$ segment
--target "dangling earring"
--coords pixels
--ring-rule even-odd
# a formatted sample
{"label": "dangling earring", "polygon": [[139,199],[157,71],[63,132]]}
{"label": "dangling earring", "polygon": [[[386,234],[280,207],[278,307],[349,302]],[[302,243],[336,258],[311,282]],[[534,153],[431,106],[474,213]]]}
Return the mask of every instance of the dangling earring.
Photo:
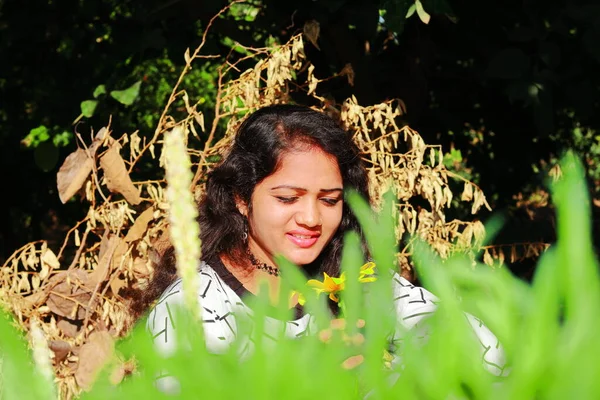
{"label": "dangling earring", "polygon": [[248,242],[248,223],[247,219],[244,219],[244,225],[242,238],[244,243],[247,244]]}
{"label": "dangling earring", "polygon": [[248,245],[248,219],[244,209],[243,203],[239,202],[236,199],[236,207],[242,216],[244,220],[243,232],[242,237],[244,244]]}

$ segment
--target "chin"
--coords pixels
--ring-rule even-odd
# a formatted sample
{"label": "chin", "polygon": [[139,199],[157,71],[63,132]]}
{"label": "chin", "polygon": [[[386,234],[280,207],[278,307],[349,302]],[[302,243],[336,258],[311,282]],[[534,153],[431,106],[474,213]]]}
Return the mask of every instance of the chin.
{"label": "chin", "polygon": [[316,260],[318,256],[318,254],[296,254],[298,255],[293,255],[285,256],[289,261],[295,264],[300,266],[309,264]]}

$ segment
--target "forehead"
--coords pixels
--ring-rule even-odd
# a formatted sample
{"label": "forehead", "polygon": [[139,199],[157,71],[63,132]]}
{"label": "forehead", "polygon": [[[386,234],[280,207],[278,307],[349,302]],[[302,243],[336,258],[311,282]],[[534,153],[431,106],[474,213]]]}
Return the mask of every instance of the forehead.
{"label": "forehead", "polygon": [[338,163],[336,158],[318,148],[306,149],[286,152],[281,155],[278,166],[275,172],[266,178],[260,183],[270,187],[281,185],[290,185],[300,187],[307,189],[314,189],[318,190],[327,188],[342,187],[342,178]]}

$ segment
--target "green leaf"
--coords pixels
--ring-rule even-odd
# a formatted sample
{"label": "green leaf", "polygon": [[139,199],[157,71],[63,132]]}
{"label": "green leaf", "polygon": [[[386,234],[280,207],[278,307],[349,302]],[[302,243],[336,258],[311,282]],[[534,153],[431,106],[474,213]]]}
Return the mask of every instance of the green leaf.
{"label": "green leaf", "polygon": [[72,132],[66,131],[64,131],[60,133],[55,135],[52,140],[54,145],[58,148],[59,147],[66,147],[72,140],[74,136]]}
{"label": "green leaf", "polygon": [[347,319],[352,333],[355,333],[355,324],[364,312],[362,307],[364,306],[360,292],[359,273],[360,266],[365,262],[361,244],[361,239],[357,232],[351,231],[344,234],[344,244],[342,250],[342,256],[341,267],[342,271],[346,273],[346,278],[345,289],[340,295],[345,305],[344,307],[346,311],[343,316]]}
{"label": "green leaf", "polygon": [[422,4],[420,0],[416,0],[415,3],[417,13],[419,17],[423,23],[428,24],[431,18],[431,17],[424,9]]}
{"label": "green leaf", "polygon": [[47,126],[41,125],[31,130],[29,135],[36,139],[37,142],[43,142],[49,139],[50,137]]}
{"label": "green leaf", "polygon": [[93,93],[93,97],[96,98],[104,94],[106,94],[106,88],[104,84],[102,84],[97,86]]}
{"label": "green leaf", "polygon": [[416,10],[416,4],[412,4],[408,10],[405,18],[409,18],[413,15]]}
{"label": "green leaf", "polygon": [[31,147],[35,148],[41,143],[46,141],[50,138],[50,134],[47,127],[42,125],[35,128],[31,129],[28,135],[23,139],[21,143],[26,147]]}
{"label": "green leaf", "polygon": [[248,56],[252,54],[247,50],[242,47],[230,37],[226,36],[226,37],[222,38],[221,43],[235,51],[240,54]]}
{"label": "green leaf", "polygon": [[81,111],[84,117],[89,118],[93,116],[98,103],[98,101],[96,100],[85,100],[87,101],[83,101],[80,105]]}
{"label": "green leaf", "polygon": [[590,320],[590,315],[597,314],[598,310],[597,306],[600,302],[600,277],[598,271],[598,261],[594,251],[594,245],[592,235],[592,216],[589,189],[586,182],[584,165],[578,156],[572,151],[568,151],[562,158],[560,165],[563,174],[562,178],[552,185],[553,200],[557,208],[557,255],[561,265],[568,268],[568,274],[564,274],[561,282],[565,296],[565,311],[566,323],[577,326],[578,330],[571,330],[570,333],[578,337],[589,336],[586,326]]}
{"label": "green leaf", "polygon": [[141,84],[141,79],[128,88],[123,90],[115,90],[110,92],[110,96],[122,104],[127,105],[131,105],[138,98]]}
{"label": "green leaf", "polygon": [[359,193],[353,190],[348,190],[346,197],[349,205],[355,215],[361,226],[370,249],[373,260],[377,265],[380,271],[384,268],[392,268],[395,263],[396,257],[397,245],[395,237],[395,223],[392,212],[395,202],[391,189],[384,194],[384,200],[382,209],[380,214],[375,213],[370,206],[367,200],[362,197]]}

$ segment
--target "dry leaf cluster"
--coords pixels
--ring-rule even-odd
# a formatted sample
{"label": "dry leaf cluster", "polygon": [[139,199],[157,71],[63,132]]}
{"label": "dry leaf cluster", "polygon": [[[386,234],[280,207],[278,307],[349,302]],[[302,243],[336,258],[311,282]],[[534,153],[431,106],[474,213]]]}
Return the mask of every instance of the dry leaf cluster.
{"label": "dry leaf cluster", "polygon": [[[392,189],[398,198],[397,240],[416,233],[427,240],[444,258],[456,251],[476,253],[485,235],[484,226],[478,221],[446,221],[445,212],[456,197],[449,185],[449,179],[462,179],[444,168],[442,148],[426,144],[417,132],[401,124],[400,118],[406,111],[399,99],[363,108],[353,97],[338,107],[317,94],[320,80],[314,74],[314,67],[305,60],[302,36],[298,34],[285,44],[269,48],[244,48],[249,55],[233,60],[231,53],[219,70],[215,117],[206,128],[204,118],[180,84],[195,60],[203,58],[199,54],[203,43],[191,55],[189,49],[185,55],[186,65],[169,99],[153,137],[142,137],[136,132],[115,137],[110,125],[98,131],[88,143],[80,137],[81,147],[66,158],[57,176],[59,195],[64,203],[74,196],[82,197],[90,205],[87,214],[68,232],[60,249],[50,249],[44,241],[33,242],[14,252],[0,270],[0,303],[15,315],[21,330],[29,331],[33,323],[37,323],[48,341],[61,398],[71,399],[90,387],[99,368],[109,360],[115,363],[113,378],[116,383],[134,367],[131,363],[114,357],[114,339],[125,335],[132,324],[122,290],[126,288],[144,288],[152,273],[152,262],[165,246],[168,207],[165,198],[165,181],[161,179],[140,181],[130,173],[141,160],[164,166],[161,152],[163,134],[176,126],[182,126],[187,135],[188,150],[193,163],[193,189],[197,199],[202,193],[205,173],[226,153],[235,129],[248,113],[268,104],[289,102],[293,92],[302,92],[313,99],[317,108],[339,119],[353,134],[368,167],[374,207],[378,207],[383,192]],[[482,191],[472,183],[465,180],[460,199],[471,204],[473,213],[488,205]],[[411,245],[408,241],[399,252],[400,265],[407,276],[411,274],[410,257]],[[502,248],[485,248],[485,262],[500,265],[505,258]],[[188,114],[183,120],[176,120],[170,113],[176,102],[182,102]],[[250,60],[256,62],[253,68],[241,70],[241,65]],[[351,69],[347,65],[339,76],[352,77]],[[194,149],[193,141],[204,144],[202,150]],[[510,259],[514,261],[518,256],[511,251]],[[535,247],[535,255],[543,249]]]}

